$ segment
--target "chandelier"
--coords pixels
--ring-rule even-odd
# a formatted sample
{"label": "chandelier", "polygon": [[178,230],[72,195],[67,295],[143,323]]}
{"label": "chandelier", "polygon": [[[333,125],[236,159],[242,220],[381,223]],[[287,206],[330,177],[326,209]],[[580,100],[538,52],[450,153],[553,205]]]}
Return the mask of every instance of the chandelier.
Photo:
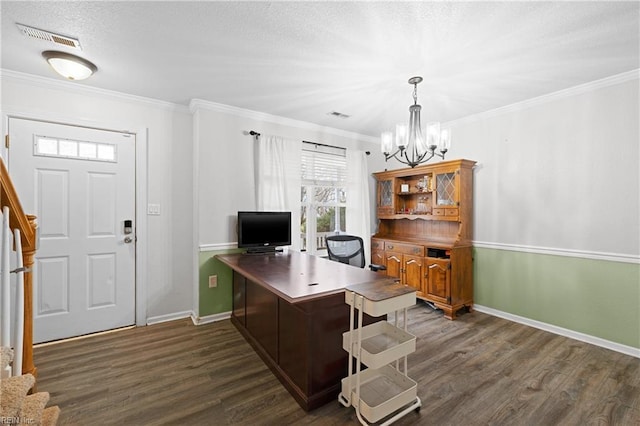
{"label": "chandelier", "polygon": [[426,127],[426,139],[423,135],[420,118],[421,105],[417,104],[417,86],[424,78],[417,76],[409,79],[408,83],[414,86],[413,94],[414,104],[409,107],[409,124],[396,124],[395,142],[396,148],[392,154],[394,134],[390,131],[381,133],[381,150],[385,157],[385,161],[394,158],[400,162],[408,165],[412,168],[420,164],[428,161],[436,155],[443,159],[450,146],[451,134],[449,129],[440,129],[440,122],[429,122]]}

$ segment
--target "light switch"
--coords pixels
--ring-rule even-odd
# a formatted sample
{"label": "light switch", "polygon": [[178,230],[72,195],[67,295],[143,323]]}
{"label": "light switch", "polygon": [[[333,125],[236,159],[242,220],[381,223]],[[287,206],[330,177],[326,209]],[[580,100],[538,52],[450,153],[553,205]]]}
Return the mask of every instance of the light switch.
{"label": "light switch", "polygon": [[148,215],[160,215],[160,204],[148,204]]}

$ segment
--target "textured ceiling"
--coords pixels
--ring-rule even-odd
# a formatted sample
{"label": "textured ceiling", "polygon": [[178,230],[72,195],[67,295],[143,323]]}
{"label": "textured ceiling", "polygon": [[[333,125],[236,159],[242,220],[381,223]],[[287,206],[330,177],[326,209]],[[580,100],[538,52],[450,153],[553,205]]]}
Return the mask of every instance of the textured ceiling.
{"label": "textured ceiling", "polygon": [[[1,68],[57,79],[39,53],[56,46],[23,36],[15,24],[19,23],[77,38],[84,49],[79,54],[97,64],[99,72],[81,84],[187,105],[191,99],[199,99],[282,116],[374,136],[408,118],[412,89],[406,80],[417,74],[426,79],[418,87],[418,100],[423,106],[423,121],[448,121],[639,68],[640,2],[628,2],[268,2],[133,2],[85,1],[81,2],[1,1]],[[333,110],[352,116],[345,119],[327,115]]]}

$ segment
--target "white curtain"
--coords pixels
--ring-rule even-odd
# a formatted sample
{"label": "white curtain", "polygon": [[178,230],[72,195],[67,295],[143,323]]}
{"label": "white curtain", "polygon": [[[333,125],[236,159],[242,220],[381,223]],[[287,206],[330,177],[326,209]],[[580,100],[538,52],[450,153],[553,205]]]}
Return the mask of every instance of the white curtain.
{"label": "white curtain", "polygon": [[371,235],[370,220],[369,183],[369,176],[365,152],[359,151],[355,151],[347,149],[346,153],[347,175],[347,183],[346,194],[347,198],[346,215],[346,233],[359,236],[364,240],[365,254],[368,263],[370,259],[370,239]]}
{"label": "white curtain", "polygon": [[261,211],[291,211],[292,223],[291,235],[292,239],[292,250],[300,251],[301,169],[301,160],[302,144],[298,141],[285,139],[281,137],[268,135],[261,135],[258,140],[257,185],[257,208]]}

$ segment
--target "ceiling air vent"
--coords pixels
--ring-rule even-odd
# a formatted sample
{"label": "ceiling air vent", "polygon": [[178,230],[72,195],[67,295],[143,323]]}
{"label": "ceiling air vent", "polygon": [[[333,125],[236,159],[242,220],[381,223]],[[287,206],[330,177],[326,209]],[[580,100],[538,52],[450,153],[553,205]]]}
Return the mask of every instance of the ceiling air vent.
{"label": "ceiling air vent", "polygon": [[350,115],[349,115],[334,111],[327,113],[328,115],[339,118],[345,119],[350,117]]}
{"label": "ceiling air vent", "polygon": [[49,41],[58,45],[64,46],[77,49],[82,50],[80,45],[79,40],[69,37],[58,34],[53,33],[43,30],[32,27],[27,26],[20,24],[16,24],[20,30],[25,36],[46,41]]}

